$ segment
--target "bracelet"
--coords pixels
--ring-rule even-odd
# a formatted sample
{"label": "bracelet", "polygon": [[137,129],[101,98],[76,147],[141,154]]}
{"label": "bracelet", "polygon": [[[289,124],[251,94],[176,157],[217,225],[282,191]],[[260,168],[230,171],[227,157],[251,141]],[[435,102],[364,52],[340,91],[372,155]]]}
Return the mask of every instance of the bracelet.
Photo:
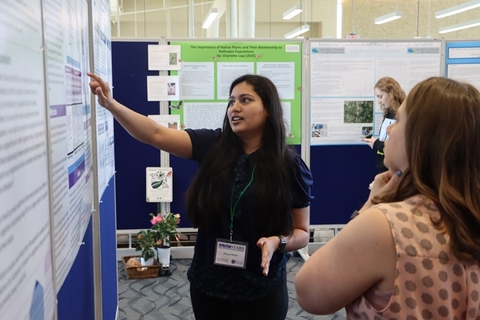
{"label": "bracelet", "polygon": [[283,236],[279,235],[277,237],[279,238],[280,242],[279,246],[277,250],[279,252],[284,252],[285,250],[286,244],[286,240]]}

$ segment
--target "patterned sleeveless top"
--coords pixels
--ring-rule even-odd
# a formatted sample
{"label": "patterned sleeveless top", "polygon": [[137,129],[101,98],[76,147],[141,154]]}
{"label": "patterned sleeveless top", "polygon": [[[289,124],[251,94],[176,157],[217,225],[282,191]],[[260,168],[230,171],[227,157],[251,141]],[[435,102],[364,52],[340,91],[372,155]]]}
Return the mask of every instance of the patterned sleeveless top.
{"label": "patterned sleeveless top", "polygon": [[467,265],[453,256],[449,249],[449,239],[447,235],[434,228],[430,218],[437,222],[440,218],[440,214],[433,202],[422,196],[417,195],[402,202],[381,204],[374,206],[384,212],[389,222],[397,253],[397,276],[394,283],[394,290],[389,302],[383,310],[375,310],[363,295],[346,307],[347,319],[395,320],[437,319],[480,319],[480,268],[476,265]]}

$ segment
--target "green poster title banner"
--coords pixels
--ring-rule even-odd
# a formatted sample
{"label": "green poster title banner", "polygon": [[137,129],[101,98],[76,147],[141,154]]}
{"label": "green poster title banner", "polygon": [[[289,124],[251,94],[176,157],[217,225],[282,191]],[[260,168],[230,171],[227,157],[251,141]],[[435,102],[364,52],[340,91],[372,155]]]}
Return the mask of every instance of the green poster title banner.
{"label": "green poster title banner", "polygon": [[274,50],[284,50],[284,46],[250,45],[237,44],[229,45],[219,45],[215,46],[207,45],[199,44],[201,45],[190,45],[190,49],[195,50],[203,50],[201,49],[217,51],[216,56],[218,58],[238,58],[242,59],[247,58],[259,58],[263,55],[258,50],[266,50],[270,51]]}

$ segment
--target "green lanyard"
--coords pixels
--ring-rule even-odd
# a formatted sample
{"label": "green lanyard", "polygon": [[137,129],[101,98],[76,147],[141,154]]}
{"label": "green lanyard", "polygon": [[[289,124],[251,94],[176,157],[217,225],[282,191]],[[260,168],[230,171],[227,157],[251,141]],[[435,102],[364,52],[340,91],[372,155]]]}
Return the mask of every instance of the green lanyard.
{"label": "green lanyard", "polygon": [[254,177],[254,173],[256,168],[256,164],[252,171],[251,178],[249,182],[241,192],[238,197],[237,200],[233,206],[232,207],[235,187],[236,182],[234,179],[234,183],[232,189],[231,201],[230,210],[230,219],[231,217],[230,226],[230,241],[232,241],[233,237],[233,224],[235,211],[238,204],[240,200],[253,181]]}

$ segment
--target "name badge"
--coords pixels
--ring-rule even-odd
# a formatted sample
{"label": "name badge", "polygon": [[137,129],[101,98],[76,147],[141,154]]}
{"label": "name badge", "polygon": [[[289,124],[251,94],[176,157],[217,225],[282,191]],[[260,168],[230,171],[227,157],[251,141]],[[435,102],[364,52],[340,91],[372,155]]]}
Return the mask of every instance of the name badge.
{"label": "name badge", "polygon": [[214,264],[219,265],[230,267],[242,268],[246,268],[246,261],[247,257],[248,243],[244,242],[231,242],[225,239],[217,239],[215,251]]}

